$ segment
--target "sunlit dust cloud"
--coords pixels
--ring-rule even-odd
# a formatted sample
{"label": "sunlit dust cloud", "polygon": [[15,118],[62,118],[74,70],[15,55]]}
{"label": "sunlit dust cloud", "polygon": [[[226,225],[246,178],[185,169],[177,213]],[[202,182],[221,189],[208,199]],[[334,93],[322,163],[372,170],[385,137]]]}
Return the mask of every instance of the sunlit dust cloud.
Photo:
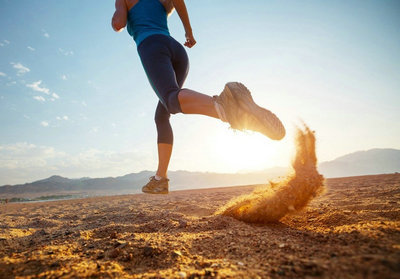
{"label": "sunlit dust cloud", "polygon": [[266,186],[255,189],[251,194],[238,197],[230,201],[223,207],[219,209],[216,213],[233,217],[239,220],[252,223],[267,223],[277,221],[289,213],[301,210],[316,196],[322,192],[324,188],[324,178],[317,170],[317,160],[315,152],[315,134],[305,124],[303,129],[297,128],[296,141],[296,154],[292,163],[293,171],[285,178],[278,182],[271,182]]}

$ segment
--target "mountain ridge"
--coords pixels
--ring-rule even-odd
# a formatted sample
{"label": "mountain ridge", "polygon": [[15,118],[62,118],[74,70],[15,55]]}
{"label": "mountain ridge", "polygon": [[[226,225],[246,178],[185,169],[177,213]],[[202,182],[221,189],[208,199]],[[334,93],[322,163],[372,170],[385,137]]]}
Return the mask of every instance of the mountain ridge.
{"label": "mountain ridge", "polygon": [[[0,186],[0,196],[20,195],[29,194],[33,196],[45,193],[47,194],[60,193],[83,193],[89,195],[102,194],[100,195],[117,194],[123,194],[140,192],[141,186],[145,184],[150,176],[155,173],[152,171],[145,170],[137,173],[131,173],[116,177],[93,178],[85,177],[72,179],[56,175],[29,183],[13,185],[6,185]],[[400,172],[400,150],[389,148],[375,148],[364,151],[358,151],[341,156],[331,161],[323,162],[319,164],[319,171],[328,178]],[[282,167],[273,167],[266,170],[246,173],[232,173],[195,172],[183,170],[170,171],[169,174],[171,188],[176,190],[187,189],[260,184],[265,184],[270,180],[286,174],[289,169]]]}
{"label": "mountain ridge", "polygon": [[362,175],[373,174],[391,173],[400,171],[400,150],[389,148],[375,148],[364,151],[358,151],[341,156],[331,161],[324,162],[319,164],[319,171],[327,177],[342,177]]}

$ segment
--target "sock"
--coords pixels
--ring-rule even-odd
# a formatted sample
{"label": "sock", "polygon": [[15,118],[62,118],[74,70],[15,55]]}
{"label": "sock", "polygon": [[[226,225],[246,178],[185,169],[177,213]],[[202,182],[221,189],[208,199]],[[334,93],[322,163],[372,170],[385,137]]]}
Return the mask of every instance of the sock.
{"label": "sock", "polygon": [[156,173],[155,178],[157,181],[158,181],[162,179],[162,177],[157,175]]}
{"label": "sock", "polygon": [[219,118],[220,118],[220,120],[224,122],[228,122],[226,118],[225,112],[223,108],[223,107],[214,100],[214,105]]}

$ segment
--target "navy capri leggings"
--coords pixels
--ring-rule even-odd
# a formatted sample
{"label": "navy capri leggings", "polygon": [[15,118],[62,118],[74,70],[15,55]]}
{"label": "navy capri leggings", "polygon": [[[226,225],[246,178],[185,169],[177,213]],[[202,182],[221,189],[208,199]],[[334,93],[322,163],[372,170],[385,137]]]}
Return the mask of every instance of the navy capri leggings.
{"label": "navy capri leggings", "polygon": [[138,47],[138,53],[149,81],[152,87],[159,99],[155,114],[155,119],[158,135],[157,142],[162,143],[173,144],[173,134],[170,122],[170,114],[182,112],[178,99],[178,95],[188,74],[189,65],[187,53],[182,45],[173,38],[165,35],[152,35],[142,41]]}

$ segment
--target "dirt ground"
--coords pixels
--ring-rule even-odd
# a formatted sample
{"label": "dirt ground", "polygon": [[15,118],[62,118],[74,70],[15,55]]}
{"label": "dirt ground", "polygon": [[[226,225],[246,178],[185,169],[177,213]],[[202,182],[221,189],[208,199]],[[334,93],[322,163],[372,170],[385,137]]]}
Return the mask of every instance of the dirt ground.
{"label": "dirt ground", "polygon": [[63,277],[142,278],[304,278],[311,277],[334,278],[400,278],[400,174],[328,179],[326,193],[315,199],[303,212],[283,218],[279,223],[264,225],[248,224],[226,216],[213,216],[214,212],[232,198],[253,191],[253,186],[181,191],[159,196],[139,194],[135,195],[90,198],[65,201],[0,205],[0,278],[30,278],[34,277],[55,278]]}

